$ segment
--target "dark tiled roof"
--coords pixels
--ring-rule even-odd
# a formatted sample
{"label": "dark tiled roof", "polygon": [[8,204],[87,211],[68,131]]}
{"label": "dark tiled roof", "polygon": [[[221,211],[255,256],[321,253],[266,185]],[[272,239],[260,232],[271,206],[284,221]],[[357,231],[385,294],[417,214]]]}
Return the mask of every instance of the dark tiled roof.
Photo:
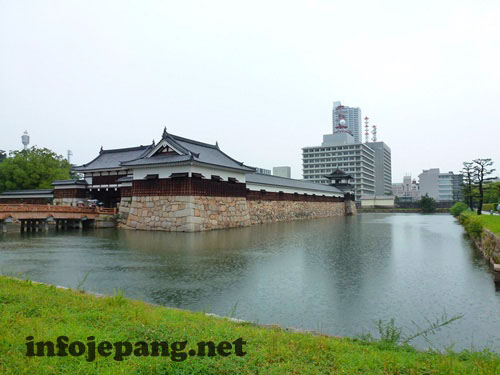
{"label": "dark tiled roof", "polygon": [[66,185],[87,185],[87,182],[84,180],[78,180],[75,179],[71,180],[57,180],[53,181],[51,185],[55,186]]}
{"label": "dark tiled roof", "polygon": [[155,165],[167,165],[185,162],[193,162],[240,170],[244,172],[254,172],[253,168],[246,166],[242,163],[233,159],[221,151],[217,145],[213,145],[169,134],[164,130],[161,142],[165,140],[182,154],[161,154],[150,157],[145,157],[149,152],[154,149],[155,145],[143,146],[133,148],[109,150],[101,150],[100,155],[87,164],[73,168],[74,171],[85,171],[105,169],[113,169],[127,167]]}
{"label": "dark tiled roof", "polygon": [[122,163],[122,166],[130,166],[147,165],[164,164],[168,164],[172,163],[173,164],[187,161],[191,160],[191,155],[178,155],[164,154],[162,155],[156,155],[152,157],[148,158],[142,158],[129,161]]}
{"label": "dark tiled roof", "polygon": [[4,197],[8,196],[27,195],[52,195],[53,191],[52,189],[28,189],[30,190],[25,190],[7,191],[0,193],[0,196]]}
{"label": "dark tiled roof", "polygon": [[333,179],[334,178],[348,178],[352,179],[352,176],[351,176],[345,172],[339,169],[336,169],[336,170],[327,175],[324,176],[324,177]]}
{"label": "dark tiled roof", "polygon": [[112,169],[121,168],[121,163],[124,162],[137,159],[141,157],[154,146],[149,145],[147,146],[140,146],[136,147],[128,148],[105,150],[101,150],[100,154],[96,158],[90,162],[81,166],[75,167],[72,169],[75,171],[84,171],[106,169]]}
{"label": "dark tiled roof", "polygon": [[126,182],[131,182],[133,181],[133,177],[131,176],[124,176],[117,179],[118,184],[119,183]]}
{"label": "dark tiled roof", "polygon": [[246,182],[249,183],[264,184],[268,185],[281,186],[291,188],[295,188],[306,189],[316,191],[319,193],[330,193],[342,195],[344,194],[342,191],[332,186],[319,184],[302,180],[292,179],[276,176],[257,173],[246,174]]}
{"label": "dark tiled roof", "polygon": [[163,136],[162,140],[166,140],[170,144],[184,154],[183,155],[173,154],[163,154],[155,155],[149,158],[143,157],[137,159],[122,163],[123,166],[154,165],[164,165],[180,163],[189,161],[222,167],[240,170],[253,173],[254,169],[247,166],[240,162],[233,159],[219,149],[218,145],[213,145],[169,134],[165,132]]}

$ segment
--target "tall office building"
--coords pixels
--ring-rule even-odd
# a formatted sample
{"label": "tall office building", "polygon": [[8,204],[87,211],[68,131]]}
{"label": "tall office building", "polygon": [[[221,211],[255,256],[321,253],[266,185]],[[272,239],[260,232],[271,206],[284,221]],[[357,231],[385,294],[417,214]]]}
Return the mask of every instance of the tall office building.
{"label": "tall office building", "polygon": [[350,133],[353,135],[355,143],[362,143],[361,111],[359,107],[350,107],[341,105],[341,101],[337,101],[333,103],[332,120],[333,130],[334,132],[338,124],[341,119],[345,119],[346,124]]}
{"label": "tall office building", "polygon": [[354,143],[354,137],[350,134],[344,132],[324,135],[321,146],[302,147],[303,157],[303,176],[305,180],[322,184],[329,184],[329,180],[324,176],[338,169],[350,174],[354,179],[354,190],[356,202],[360,201],[361,196],[375,195],[375,151],[370,147],[365,144],[359,143]]}
{"label": "tall office building", "polygon": [[379,141],[377,142],[366,142],[365,144],[371,148],[375,153],[374,157],[375,165],[375,195],[392,195],[392,177],[391,154],[391,149],[383,142]]}
{"label": "tall office building", "polygon": [[[352,176],[354,180],[354,188],[355,198],[358,203],[362,196],[382,196],[388,194],[392,196],[391,150],[385,143],[376,141],[363,143],[356,141],[356,133],[361,138],[361,111],[357,108],[342,107],[339,102],[334,102],[334,129],[333,134],[327,134],[323,136],[323,143],[319,146],[306,147],[302,148],[303,158],[303,179],[322,184],[328,184],[328,179],[324,176],[338,169]],[[352,122],[349,127],[349,118]]]}

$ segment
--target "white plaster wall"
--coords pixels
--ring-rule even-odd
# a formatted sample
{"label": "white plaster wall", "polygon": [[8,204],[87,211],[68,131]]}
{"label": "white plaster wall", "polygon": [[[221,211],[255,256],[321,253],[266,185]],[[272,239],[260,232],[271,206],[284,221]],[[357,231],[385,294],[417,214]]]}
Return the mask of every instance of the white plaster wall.
{"label": "white plaster wall", "polygon": [[201,173],[206,179],[210,179],[212,175],[217,175],[226,181],[227,181],[229,177],[234,177],[240,182],[246,182],[245,174],[236,172],[202,166],[194,165],[184,165],[180,166],[167,166],[169,167],[162,166],[139,168],[135,168],[133,171],[133,176],[134,180],[144,179],[147,174],[158,174],[159,178],[169,178],[172,173],[183,173],[188,172],[191,177],[191,173]]}

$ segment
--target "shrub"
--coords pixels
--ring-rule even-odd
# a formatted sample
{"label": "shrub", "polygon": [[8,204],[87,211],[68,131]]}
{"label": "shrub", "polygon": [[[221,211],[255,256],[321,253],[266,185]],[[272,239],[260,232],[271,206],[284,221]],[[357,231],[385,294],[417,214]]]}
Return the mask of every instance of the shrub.
{"label": "shrub", "polygon": [[469,217],[477,215],[474,212],[470,210],[464,210],[458,217],[458,222],[463,225],[465,225],[465,223]]}
{"label": "shrub", "polygon": [[426,213],[430,213],[435,212],[436,208],[436,202],[433,198],[428,196],[428,194],[425,194],[418,202],[418,204],[423,212]]}
{"label": "shrub", "polygon": [[450,208],[450,212],[454,217],[458,217],[462,212],[467,210],[467,208],[468,208],[466,204],[462,202],[457,202]]}
{"label": "shrub", "polygon": [[472,238],[476,239],[480,238],[483,230],[483,226],[481,222],[481,218],[477,216],[470,216],[465,220],[464,227],[468,235]]}

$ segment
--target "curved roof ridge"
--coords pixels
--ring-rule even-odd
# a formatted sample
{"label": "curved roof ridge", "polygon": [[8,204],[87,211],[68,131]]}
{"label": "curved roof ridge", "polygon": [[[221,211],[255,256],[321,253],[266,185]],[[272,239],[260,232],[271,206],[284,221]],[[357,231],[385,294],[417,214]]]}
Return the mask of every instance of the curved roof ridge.
{"label": "curved roof ridge", "polygon": [[214,149],[218,149],[219,148],[215,145],[213,145],[208,143],[197,141],[192,139],[186,138],[180,136],[174,135],[169,133],[168,135],[175,140],[181,141],[183,142],[190,143],[206,147],[209,147]]}
{"label": "curved roof ridge", "polygon": [[104,153],[122,152],[127,151],[133,151],[137,150],[146,149],[150,147],[152,145],[139,145],[141,146],[129,147],[125,148],[109,149],[102,149],[101,154]]}

